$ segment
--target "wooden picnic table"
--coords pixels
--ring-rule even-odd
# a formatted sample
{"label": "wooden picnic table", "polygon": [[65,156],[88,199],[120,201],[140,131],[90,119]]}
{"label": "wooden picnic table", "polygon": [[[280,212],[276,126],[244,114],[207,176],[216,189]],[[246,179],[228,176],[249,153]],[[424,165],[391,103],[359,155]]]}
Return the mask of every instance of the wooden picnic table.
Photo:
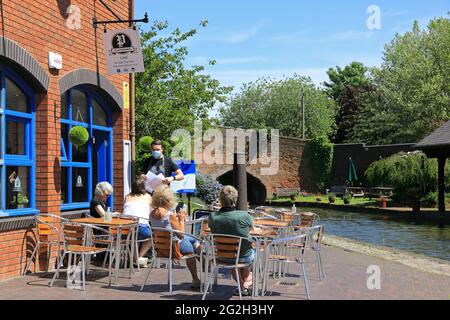
{"label": "wooden picnic table", "polygon": [[[75,219],[71,221],[78,223],[92,225],[102,227],[109,227],[117,229],[117,234],[115,256],[115,285],[118,285],[119,278],[120,260],[121,247],[122,229],[131,229],[132,235],[132,244],[135,240],[135,228],[138,224],[138,220],[133,222],[133,220],[114,217],[111,222],[104,221],[104,218],[85,218]],[[132,267],[134,262],[133,260],[134,250],[131,250],[131,256],[130,258]]]}

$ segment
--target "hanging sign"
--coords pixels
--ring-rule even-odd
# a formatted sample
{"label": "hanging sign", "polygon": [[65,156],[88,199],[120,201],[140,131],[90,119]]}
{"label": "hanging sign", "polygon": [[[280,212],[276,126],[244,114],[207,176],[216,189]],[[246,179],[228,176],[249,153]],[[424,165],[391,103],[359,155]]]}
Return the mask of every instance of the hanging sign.
{"label": "hanging sign", "polygon": [[180,181],[173,181],[170,185],[171,190],[176,193],[187,194],[189,193],[192,194],[196,193],[196,168],[195,161],[187,161],[173,160],[180,168],[184,175],[184,180]]}
{"label": "hanging sign", "polygon": [[108,67],[109,74],[137,73],[145,70],[142,53],[139,34],[138,30],[129,29],[125,30],[109,30],[104,33],[104,43],[106,59]]}

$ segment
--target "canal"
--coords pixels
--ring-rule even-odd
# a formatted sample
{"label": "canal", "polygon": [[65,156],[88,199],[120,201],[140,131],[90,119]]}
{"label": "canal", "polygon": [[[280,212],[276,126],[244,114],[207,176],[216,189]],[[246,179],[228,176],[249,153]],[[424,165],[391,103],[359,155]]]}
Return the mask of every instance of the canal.
{"label": "canal", "polygon": [[408,222],[389,219],[381,215],[335,211],[334,210],[311,208],[301,208],[301,211],[316,212],[320,217],[318,224],[323,224],[325,227],[325,233],[372,244],[377,245],[394,248],[450,261],[450,230],[449,226],[443,227],[433,224]]}

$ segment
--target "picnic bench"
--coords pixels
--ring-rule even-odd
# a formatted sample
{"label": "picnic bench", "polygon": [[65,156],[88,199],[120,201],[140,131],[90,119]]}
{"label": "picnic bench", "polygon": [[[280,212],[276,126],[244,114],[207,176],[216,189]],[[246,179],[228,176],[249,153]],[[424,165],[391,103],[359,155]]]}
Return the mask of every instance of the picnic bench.
{"label": "picnic bench", "polygon": [[390,187],[376,187],[374,188],[370,188],[368,193],[365,194],[365,197],[370,199],[374,198],[378,198],[382,196],[391,198],[393,195],[394,188]]}
{"label": "picnic bench", "polygon": [[276,190],[276,194],[277,198],[287,197],[291,197],[289,196],[294,193],[299,194],[300,194],[301,190],[298,188],[277,188]]}

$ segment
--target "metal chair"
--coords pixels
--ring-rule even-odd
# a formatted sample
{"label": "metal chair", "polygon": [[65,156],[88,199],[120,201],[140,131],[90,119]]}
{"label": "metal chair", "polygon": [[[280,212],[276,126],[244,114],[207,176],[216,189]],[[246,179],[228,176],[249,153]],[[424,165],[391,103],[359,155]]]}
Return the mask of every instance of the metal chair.
{"label": "metal chair", "polygon": [[49,266],[52,253],[52,246],[56,244],[58,248],[56,266],[59,265],[61,256],[61,242],[60,237],[61,223],[68,220],[59,216],[48,214],[40,214],[35,217],[35,231],[33,228],[33,233],[36,240],[35,246],[33,251],[29,259],[27,257],[27,262],[23,275],[26,275],[30,268],[31,262],[36,255],[39,250],[43,247],[47,247],[47,255],[49,258],[49,263],[47,263],[47,267],[46,272],[48,272],[48,268]]}
{"label": "metal chair", "polygon": [[[56,278],[59,278],[60,267],[62,267],[65,256],[68,255],[68,260],[67,275],[72,267],[72,259],[73,257],[74,267],[77,263],[77,255],[81,257],[82,264],[81,268],[82,284],[82,290],[86,291],[85,281],[86,267],[86,256],[89,256],[103,252],[107,252],[111,256],[113,251],[108,248],[100,248],[92,246],[89,232],[97,230],[105,234],[110,234],[107,230],[94,226],[77,223],[67,222],[62,224],[64,251],[62,258],[54,275],[50,284],[50,287],[52,287]],[[112,259],[110,256],[109,271],[109,286],[111,283],[111,263]]]}
{"label": "metal chair", "polygon": [[[285,264],[297,264],[301,267],[302,271],[307,298],[309,300],[311,299],[306,270],[304,264],[305,244],[308,234],[300,234],[298,235],[285,238],[275,239],[270,243],[268,245],[266,249],[267,251],[265,257],[266,257],[264,270],[266,270],[265,276],[263,284],[263,292],[267,292],[268,280],[268,272],[267,272],[269,263],[274,262]],[[298,252],[298,255],[291,255],[280,254],[280,248],[288,246],[293,244],[303,244],[303,248],[294,252]]]}
{"label": "metal chair", "polygon": [[[241,283],[240,285],[239,269],[252,266],[249,264],[239,262],[240,258],[242,241],[244,240],[253,241],[251,239],[228,235],[220,234],[208,234],[205,239],[205,243],[208,243],[211,251],[211,257],[212,267],[208,275],[209,275],[202,299],[205,300],[207,294],[212,286],[213,278],[215,278],[219,269],[219,268],[230,269],[235,269],[239,294],[240,300],[242,300]],[[227,263],[220,260],[223,259],[235,259],[233,263]]]}
{"label": "metal chair", "polygon": [[[169,294],[172,295],[173,289],[173,279],[172,270],[173,260],[175,259],[173,247],[179,236],[189,236],[197,239],[200,243],[202,249],[203,251],[203,240],[194,236],[191,234],[171,229],[163,228],[151,227],[152,232],[151,237],[152,245],[152,260],[144,282],[141,287],[140,291],[142,292],[147,282],[154,265],[160,259],[164,259],[168,261],[168,278]],[[200,258],[200,265],[202,265],[202,259],[203,255],[202,252],[199,254],[188,254],[176,260],[183,261],[189,259],[196,258]],[[204,277],[200,277],[201,280]]]}

